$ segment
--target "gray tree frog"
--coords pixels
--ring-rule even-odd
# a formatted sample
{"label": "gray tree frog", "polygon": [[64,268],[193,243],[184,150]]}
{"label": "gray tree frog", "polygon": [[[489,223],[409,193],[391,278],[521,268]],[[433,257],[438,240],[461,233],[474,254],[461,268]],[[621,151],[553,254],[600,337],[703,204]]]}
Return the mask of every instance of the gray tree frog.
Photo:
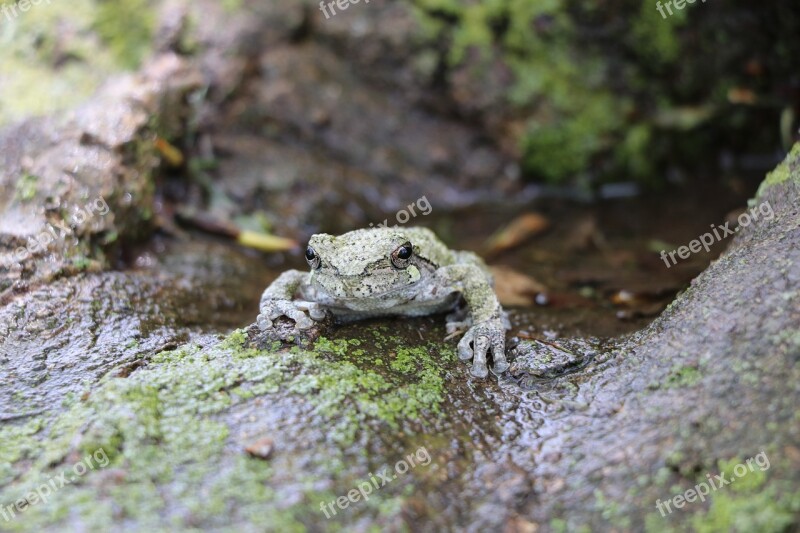
{"label": "gray tree frog", "polygon": [[498,375],[508,368],[505,352],[505,331],[511,327],[493,289],[492,278],[484,262],[475,253],[449,250],[429,229],[416,227],[404,228],[379,227],[352,231],[339,236],[316,234],[311,237],[305,255],[311,271],[290,270],[280,275],[262,294],[257,324],[262,331],[277,331],[272,321],[283,315],[295,322],[290,334],[280,334],[284,338],[308,329],[329,315],[339,322],[382,316],[420,316],[451,311],[447,318],[447,331],[451,336],[466,330],[457,347],[460,360],[472,360],[471,374],[482,379],[488,375],[487,356],[490,352],[493,358],[493,372]]}

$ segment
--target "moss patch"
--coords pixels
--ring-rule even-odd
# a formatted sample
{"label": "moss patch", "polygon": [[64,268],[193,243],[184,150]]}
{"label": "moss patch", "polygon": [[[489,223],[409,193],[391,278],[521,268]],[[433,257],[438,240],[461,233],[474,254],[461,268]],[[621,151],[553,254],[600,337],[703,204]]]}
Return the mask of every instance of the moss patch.
{"label": "moss patch", "polygon": [[2,17],[0,72],[0,124],[73,107],[85,101],[114,72],[137,67],[149,51],[155,18],[152,4],[143,0],[132,2],[115,2],[108,0],[76,0],[68,2],[58,1],[41,3],[9,20]]}
{"label": "moss patch", "polygon": [[707,513],[696,515],[691,521],[694,530],[700,533],[720,533],[734,531],[740,532],[757,531],[767,533],[779,533],[785,530],[794,523],[794,513],[800,512],[800,493],[779,494],[775,487],[769,487],[759,492],[743,495],[736,495],[729,492],[720,492],[714,494],[711,506]]}
{"label": "moss patch", "polygon": [[[0,502],[14,502],[58,472],[71,469],[79,459],[102,449],[110,463],[104,468],[93,469],[56,493],[48,504],[29,506],[21,520],[10,521],[9,528],[19,530],[43,528],[78,516],[89,529],[108,529],[121,520],[130,520],[141,528],[221,526],[231,523],[244,523],[261,528],[299,531],[304,529],[303,519],[313,519],[320,499],[331,495],[313,486],[321,477],[340,475],[342,461],[323,457],[313,479],[295,481],[304,486],[302,502],[287,506],[279,502],[269,483],[274,474],[268,462],[242,454],[230,456],[230,430],[222,418],[231,408],[263,396],[266,405],[271,405],[270,394],[297,394],[312,405],[316,420],[328,421],[333,438],[350,443],[371,426],[406,427],[424,411],[436,412],[445,395],[443,372],[428,348],[396,348],[396,354],[385,356],[391,363],[379,372],[370,369],[373,355],[360,347],[361,342],[354,339],[320,339],[313,351],[295,347],[289,351],[254,350],[245,346],[245,334],[240,329],[213,347],[189,345],[153,356],[148,363],[125,378],[105,377],[53,423],[45,441],[40,434],[41,422],[1,429],[0,476],[7,484],[0,492]],[[382,502],[371,502],[363,508],[383,513],[381,505],[397,506],[388,493]],[[443,354],[442,362],[452,359],[452,354]],[[390,347],[392,340],[384,338],[381,342]]]}
{"label": "moss patch", "polygon": [[[780,165],[767,175],[757,191],[756,198],[761,198],[767,189],[771,187],[787,181],[792,177],[792,173],[800,161],[800,143],[794,145],[791,151]],[[792,178],[800,184],[800,175],[796,175]]]}
{"label": "moss patch", "polygon": [[136,68],[150,51],[155,23],[155,3],[147,0],[128,0],[124,2],[109,0],[99,0],[95,13],[93,27],[105,42],[119,63],[126,68]]}

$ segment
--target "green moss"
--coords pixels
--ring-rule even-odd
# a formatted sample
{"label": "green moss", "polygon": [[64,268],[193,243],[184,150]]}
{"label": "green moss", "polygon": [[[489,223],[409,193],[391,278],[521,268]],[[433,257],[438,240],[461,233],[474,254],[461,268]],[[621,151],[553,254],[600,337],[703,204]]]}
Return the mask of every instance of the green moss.
{"label": "green moss", "polygon": [[[451,68],[466,68],[476,80],[485,77],[490,62],[503,61],[511,70],[515,78],[506,93],[507,102],[526,118],[524,133],[519,137],[523,167],[528,175],[556,183],[585,172],[599,154],[609,154],[617,169],[624,169],[630,175],[641,178],[652,172],[653,164],[646,154],[652,142],[652,129],[646,124],[631,124],[628,118],[634,108],[630,99],[609,89],[615,83],[608,69],[608,59],[602,50],[581,45],[575,20],[580,12],[593,9],[585,5],[577,9],[566,1],[530,2],[522,0],[493,0],[489,2],[472,2],[465,0],[423,0],[416,3],[422,33],[430,42],[447,42],[446,59]],[[652,6],[640,6],[630,25],[635,37],[630,46],[648,65],[655,61],[670,63],[679,57],[679,44],[675,31],[682,24],[682,15],[665,22]],[[455,22],[442,23],[444,17]]]}
{"label": "green moss", "polygon": [[672,369],[670,374],[667,378],[664,384],[664,388],[680,388],[693,386],[695,384],[701,379],[702,375],[700,371],[697,367],[689,366],[677,366]]}
{"label": "green moss", "polygon": [[0,427],[0,461],[0,485],[10,482],[16,475],[14,464],[24,459],[35,456],[35,452],[39,445],[35,435],[41,431],[43,424],[40,419],[36,418],[20,426],[11,424]]}
{"label": "green moss", "polygon": [[[0,43],[3,50],[0,65],[0,124],[34,115],[39,115],[76,106],[86,100],[109,75],[120,70],[116,57],[107,47],[99,46],[97,33],[93,29],[97,12],[97,0],[74,0],[69,2],[41,3],[10,21],[3,21]],[[118,38],[124,39],[127,31],[122,31]]]}
{"label": "green moss", "polygon": [[132,69],[138,67],[146,55],[150,52],[155,23],[154,4],[148,0],[128,0],[124,2],[109,0],[98,0],[93,27],[105,42],[120,64],[125,67]]}
{"label": "green moss", "polygon": [[[749,492],[754,491],[762,486],[766,482],[767,476],[766,469],[763,469],[751,461],[751,465],[747,468],[746,473],[742,476],[738,476],[735,470],[738,465],[746,463],[738,458],[733,458],[727,461],[722,460],[718,461],[718,469],[724,475],[726,479],[735,479],[735,483],[730,485],[730,489],[736,492]],[[739,468],[740,473],[743,471]]]}
{"label": "green moss", "polygon": [[82,256],[71,257],[71,262],[74,268],[79,271],[88,270],[93,264],[92,259]]}
{"label": "green moss", "polygon": [[800,511],[800,492],[779,495],[773,486],[760,492],[743,496],[735,495],[729,492],[717,492],[713,495],[710,509],[706,513],[697,515],[692,518],[691,523],[695,531],[699,533],[726,533],[732,531],[742,532],[757,531],[765,533],[781,533],[794,523],[794,514]]}
{"label": "green moss", "polygon": [[658,66],[664,66],[679,58],[681,46],[678,36],[678,29],[686,24],[687,10],[675,10],[672,16],[663,17],[651,3],[643,3],[632,22],[631,27],[635,45],[634,49],[644,62]]}
{"label": "green moss", "polygon": [[[453,354],[441,354],[437,364],[430,352],[437,352],[436,348],[399,348],[389,367],[398,374],[378,371],[367,365],[358,365],[351,361],[366,363],[373,358],[362,349],[352,347],[362,345],[357,339],[320,339],[315,343],[314,352],[303,355],[304,372],[288,384],[289,390],[307,396],[318,412],[335,421],[332,431],[336,439],[342,442],[352,442],[361,427],[370,419],[382,422],[396,429],[403,420],[417,420],[423,412],[439,413],[439,404],[444,400],[444,381],[441,363],[454,359]],[[409,380],[408,374],[413,372],[416,379]],[[295,347],[294,352],[298,354],[303,352]],[[401,346],[403,341],[398,341],[396,345]]]}
{"label": "green moss", "polygon": [[17,182],[15,188],[15,194],[16,198],[22,201],[30,201],[35,197],[37,189],[38,176],[28,174],[24,174]]}
{"label": "green moss", "polygon": [[[268,406],[273,394],[298,394],[313,407],[315,419],[326,421],[334,438],[350,442],[368,428],[397,427],[418,423],[421,412],[437,412],[445,394],[442,364],[454,360],[454,352],[441,353],[433,347],[403,349],[401,340],[383,337],[381,342],[394,345],[397,355],[396,368],[384,367],[379,375],[370,363],[376,355],[365,350],[358,339],[320,339],[313,350],[254,350],[247,346],[245,332],[238,329],[212,348],[190,345],[159,353],[126,378],[104,377],[95,388],[65,404],[68,410],[52,423],[46,441],[40,434],[41,422],[1,428],[0,437],[4,445],[0,454],[0,473],[5,481],[15,480],[0,490],[0,501],[15,501],[40,484],[43,479],[74,464],[75,459],[102,449],[122,481],[109,483],[98,468],[59,491],[47,505],[31,506],[23,519],[9,523],[12,530],[36,530],[62,523],[70,517],[79,516],[84,527],[95,530],[111,529],[122,518],[142,529],[184,529],[202,525],[213,528],[239,522],[260,530],[303,531],[303,520],[317,513],[321,495],[314,487],[320,477],[341,475],[346,461],[335,457],[322,457],[313,479],[294,481],[305,486],[302,501],[286,506],[269,486],[274,473],[268,462],[229,452],[231,433],[222,418],[231,408],[262,396]],[[402,498],[387,496],[363,506],[377,514],[392,514],[402,508]]]}
{"label": "green moss", "polygon": [[792,172],[800,163],[800,143],[797,143],[781,164],[768,174],[760,186],[756,195],[756,199],[761,198],[767,189],[771,187],[787,181],[791,178],[800,184],[800,173],[795,172],[793,177]]}

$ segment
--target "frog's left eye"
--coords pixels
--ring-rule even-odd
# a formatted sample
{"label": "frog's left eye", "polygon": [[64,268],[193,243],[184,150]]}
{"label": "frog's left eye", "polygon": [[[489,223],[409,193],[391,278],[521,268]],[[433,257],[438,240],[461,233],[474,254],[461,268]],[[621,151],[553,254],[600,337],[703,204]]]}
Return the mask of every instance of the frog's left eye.
{"label": "frog's left eye", "polygon": [[314,249],[310,246],[308,246],[305,253],[305,257],[308,263],[311,268],[316,269],[321,265],[321,261],[319,256]]}
{"label": "frog's left eye", "polygon": [[411,258],[413,254],[413,248],[410,242],[407,242],[396,249],[391,255],[391,260],[393,265],[398,268],[406,268],[409,264]]}

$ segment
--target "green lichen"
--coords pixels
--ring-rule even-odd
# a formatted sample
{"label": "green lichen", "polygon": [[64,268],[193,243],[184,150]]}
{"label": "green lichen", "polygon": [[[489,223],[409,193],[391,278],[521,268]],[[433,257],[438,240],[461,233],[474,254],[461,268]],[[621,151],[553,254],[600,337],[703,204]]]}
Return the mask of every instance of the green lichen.
{"label": "green lichen", "polygon": [[680,388],[694,386],[702,377],[702,373],[696,366],[675,366],[671,371],[664,383],[664,388]]}
{"label": "green lichen", "polygon": [[[288,384],[289,390],[308,396],[318,412],[336,421],[331,429],[335,438],[345,443],[354,441],[360,428],[370,419],[385,423],[396,429],[404,420],[416,420],[424,412],[438,413],[445,394],[442,363],[454,360],[453,353],[442,353],[436,362],[431,354],[440,352],[435,347],[398,348],[392,357],[390,353],[390,368],[393,372],[362,365],[375,357],[358,347],[362,344],[358,339],[331,339],[321,338],[315,343],[314,352],[304,354],[300,348],[294,348],[294,354],[303,354],[305,371]],[[416,378],[409,380],[408,374],[413,372]],[[398,339],[395,345],[402,346],[402,341]],[[379,349],[382,343],[378,342],[375,346]]]}
{"label": "green lichen", "polygon": [[39,445],[35,436],[42,430],[43,423],[39,418],[34,419],[19,425],[11,424],[0,427],[0,441],[2,445],[0,449],[0,485],[10,482],[15,476],[14,464],[24,459],[34,456]]}
{"label": "green lichen", "polygon": [[[247,345],[245,332],[238,329],[213,347],[191,344],[153,355],[146,364],[125,378],[106,376],[96,386],[64,403],[67,411],[50,425],[46,440],[41,436],[42,421],[0,429],[3,447],[0,453],[0,503],[23,498],[50,476],[69,468],[82,457],[102,450],[109,460],[105,468],[96,468],[59,491],[46,505],[34,505],[24,511],[24,519],[9,522],[10,530],[29,531],[63,523],[71,517],[80,516],[82,527],[95,530],[111,529],[121,518],[143,529],[218,527],[239,523],[262,530],[301,531],[308,526],[302,522],[316,515],[320,499],[334,497],[313,487],[319,476],[345,476],[343,458],[323,457],[314,479],[294,481],[306,485],[302,502],[284,506],[269,485],[274,473],[269,463],[244,454],[230,455],[231,431],[221,417],[232,408],[263,396],[268,406],[272,394],[298,394],[313,406],[315,417],[328,423],[334,438],[355,439],[357,433],[377,424],[395,428],[416,420],[423,411],[436,412],[444,398],[443,362],[454,360],[453,354],[426,348],[403,348],[401,340],[382,336],[376,344],[393,345],[398,363],[374,372],[369,362],[375,358],[358,339],[320,339],[314,349],[255,350]],[[381,516],[399,512],[403,498],[389,494],[364,505],[362,511]],[[113,468],[119,481],[111,481],[103,472]]]}
{"label": "green lichen", "polygon": [[[493,0],[489,2],[473,2],[466,0],[416,0],[415,5],[423,40],[446,44],[446,61],[450,68],[467,69],[476,80],[487,76],[490,63],[503,62],[513,73],[514,79],[505,93],[506,102],[522,117],[525,128],[519,138],[523,167],[528,175],[556,183],[584,173],[598,157],[605,154],[610,162],[609,174],[621,170],[632,176],[643,179],[652,174],[654,162],[648,155],[655,140],[653,129],[644,116],[632,121],[637,106],[630,96],[609,88],[619,84],[609,65],[609,57],[602,47],[586,46],[581,34],[582,19],[604,20],[605,15],[589,4],[577,6],[563,0],[532,2],[516,0]],[[653,5],[631,4],[623,8],[630,38],[621,40],[633,56],[638,55],[644,68],[631,61],[626,67],[633,83],[641,82],[655,66],[670,66],[680,59],[679,29],[686,20],[682,12],[664,21]],[[639,99],[654,99],[652,94],[638,94]]]}
{"label": "green lichen", "polygon": [[124,2],[109,0],[98,0],[95,14],[93,27],[108,46],[121,66],[132,69],[136,68],[150,51],[155,24],[154,3],[148,0],[128,0]]}
{"label": "green lichen", "polygon": [[[120,71],[122,67],[109,47],[101,45],[94,27],[97,19],[98,5],[96,0],[76,0],[68,2],[41,2],[10,20],[3,20],[0,45],[3,51],[0,64],[0,124],[34,115],[42,115],[54,111],[73,107],[85,101],[111,73]],[[117,39],[125,39],[128,34],[127,20],[122,20],[123,29]]]}
{"label": "green lichen", "polygon": [[36,196],[37,188],[38,176],[27,174],[23,174],[21,178],[17,182],[15,188],[15,197],[23,202],[32,200]]}
{"label": "green lichen", "polygon": [[765,533],[778,533],[786,531],[788,527],[794,523],[794,516],[800,509],[800,492],[779,494],[775,487],[769,487],[759,492],[741,496],[726,492],[718,492],[713,495],[710,508],[707,513],[695,515],[690,522],[697,533],[712,533],[743,532],[757,531]]}
{"label": "green lichen", "polygon": [[794,145],[791,151],[779,166],[777,166],[772,172],[768,173],[765,179],[760,186],[755,196],[756,199],[762,198],[767,189],[787,181],[791,178],[800,184],[800,173],[795,172],[800,160],[800,143]]}
{"label": "green lichen", "polygon": [[[754,491],[764,485],[767,479],[767,473],[766,469],[753,462],[751,458],[749,466],[743,461],[735,457],[726,461],[722,460],[718,461],[718,470],[728,479],[736,479],[735,484],[730,484],[730,489],[736,492],[749,492]],[[746,465],[746,472],[740,466],[737,470],[737,465]],[[744,475],[738,475],[744,471]]]}

